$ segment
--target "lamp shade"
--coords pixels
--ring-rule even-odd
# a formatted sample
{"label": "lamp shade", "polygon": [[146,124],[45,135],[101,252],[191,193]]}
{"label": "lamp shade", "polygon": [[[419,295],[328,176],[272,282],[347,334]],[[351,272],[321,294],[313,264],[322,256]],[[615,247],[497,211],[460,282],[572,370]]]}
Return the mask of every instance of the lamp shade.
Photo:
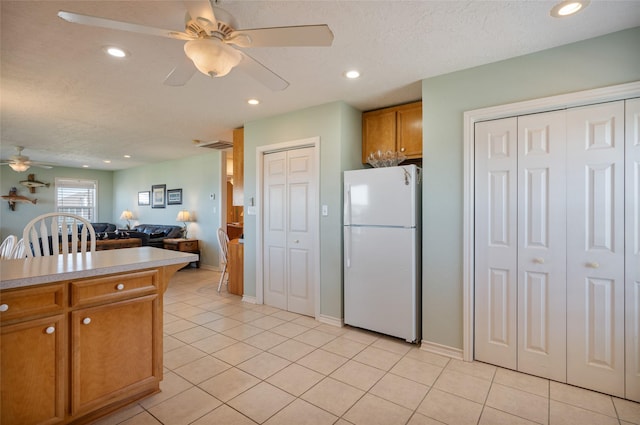
{"label": "lamp shade", "polygon": [[234,48],[227,45],[217,38],[199,38],[201,39],[191,40],[185,43],[184,48],[185,54],[191,59],[198,70],[204,74],[213,77],[220,77],[229,73],[242,59],[241,53]]}
{"label": "lamp shade", "polygon": [[120,218],[122,220],[129,220],[133,219],[133,213],[129,210],[124,210],[121,215]]}
{"label": "lamp shade", "polygon": [[192,220],[189,211],[185,210],[181,210],[178,214],[176,220],[176,221],[181,222],[191,222]]}
{"label": "lamp shade", "polygon": [[29,169],[30,167],[31,166],[22,162],[17,162],[15,163],[9,163],[9,165],[14,171],[19,172],[23,172]]}

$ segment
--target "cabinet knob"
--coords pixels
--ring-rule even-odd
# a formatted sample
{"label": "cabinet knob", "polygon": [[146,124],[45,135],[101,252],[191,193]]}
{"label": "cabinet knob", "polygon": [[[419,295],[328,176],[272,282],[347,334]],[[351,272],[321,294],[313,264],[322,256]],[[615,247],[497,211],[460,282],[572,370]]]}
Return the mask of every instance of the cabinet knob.
{"label": "cabinet knob", "polygon": [[404,152],[405,150],[405,149],[403,146],[400,150],[400,152]]}
{"label": "cabinet knob", "polygon": [[587,267],[595,269],[599,268],[599,263],[597,262],[588,262],[586,265]]}
{"label": "cabinet knob", "polygon": [[87,317],[85,317],[82,321],[83,324],[86,325],[90,324],[91,322],[91,318]]}
{"label": "cabinet knob", "polygon": [[533,259],[533,262],[537,264],[544,264],[545,261],[544,258],[541,257],[537,257]]}
{"label": "cabinet knob", "polygon": [[54,326],[50,326],[45,329],[46,334],[50,334],[49,335],[54,333],[55,332],[55,328]]}
{"label": "cabinet knob", "polygon": [[8,304],[1,304],[0,307],[0,312],[6,312],[9,308]]}
{"label": "cabinet knob", "polygon": [[117,284],[116,289],[119,290],[119,291],[124,289],[125,287],[126,286],[122,283],[118,283],[120,284]]}

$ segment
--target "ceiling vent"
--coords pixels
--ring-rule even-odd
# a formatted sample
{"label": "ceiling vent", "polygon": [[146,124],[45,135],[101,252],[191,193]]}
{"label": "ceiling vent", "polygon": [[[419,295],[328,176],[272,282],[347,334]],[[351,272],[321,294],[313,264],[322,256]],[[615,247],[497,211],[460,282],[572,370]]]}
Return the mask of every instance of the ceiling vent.
{"label": "ceiling vent", "polygon": [[199,142],[197,146],[202,147],[221,150],[227,149],[232,147],[233,146],[232,142],[221,140],[217,140],[213,141],[203,142]]}

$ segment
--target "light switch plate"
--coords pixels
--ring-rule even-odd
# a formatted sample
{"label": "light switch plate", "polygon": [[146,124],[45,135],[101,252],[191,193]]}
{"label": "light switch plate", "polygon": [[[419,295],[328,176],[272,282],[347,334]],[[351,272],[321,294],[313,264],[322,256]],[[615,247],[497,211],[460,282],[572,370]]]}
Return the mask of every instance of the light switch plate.
{"label": "light switch plate", "polygon": [[322,205],[322,216],[328,216],[328,206],[326,205]]}
{"label": "light switch plate", "polygon": [[247,214],[250,215],[256,215],[256,207],[254,206],[248,206],[247,210]]}

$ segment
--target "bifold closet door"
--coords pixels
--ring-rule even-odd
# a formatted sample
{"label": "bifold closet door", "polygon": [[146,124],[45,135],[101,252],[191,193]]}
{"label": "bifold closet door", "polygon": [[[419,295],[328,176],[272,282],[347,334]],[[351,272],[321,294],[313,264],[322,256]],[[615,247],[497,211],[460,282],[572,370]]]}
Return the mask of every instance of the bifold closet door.
{"label": "bifold closet door", "polygon": [[624,282],[625,259],[624,248],[624,147],[624,101],[614,102],[567,110],[567,330],[567,383],[618,396],[624,397],[625,344],[624,325],[625,293]]}
{"label": "bifold closet door", "polygon": [[517,117],[477,123],[475,127],[475,308],[475,340],[474,355],[475,359],[515,370],[517,365],[517,214]]}
{"label": "bifold closet door", "polygon": [[566,378],[566,172],[566,139],[565,110],[518,117],[518,305],[517,309],[518,335],[518,370],[527,373],[564,382]]}
{"label": "bifold closet door", "polygon": [[566,262],[565,206],[566,202],[565,159],[565,111],[554,112],[480,123],[476,125],[476,159],[475,316],[475,358],[486,362],[561,381],[566,381]]}
{"label": "bifold closet door", "polygon": [[625,235],[626,246],[625,250],[626,310],[626,371],[625,376],[626,398],[640,402],[640,243],[640,99],[626,100],[625,133],[626,137],[625,172],[626,176],[625,193],[626,212]]}

